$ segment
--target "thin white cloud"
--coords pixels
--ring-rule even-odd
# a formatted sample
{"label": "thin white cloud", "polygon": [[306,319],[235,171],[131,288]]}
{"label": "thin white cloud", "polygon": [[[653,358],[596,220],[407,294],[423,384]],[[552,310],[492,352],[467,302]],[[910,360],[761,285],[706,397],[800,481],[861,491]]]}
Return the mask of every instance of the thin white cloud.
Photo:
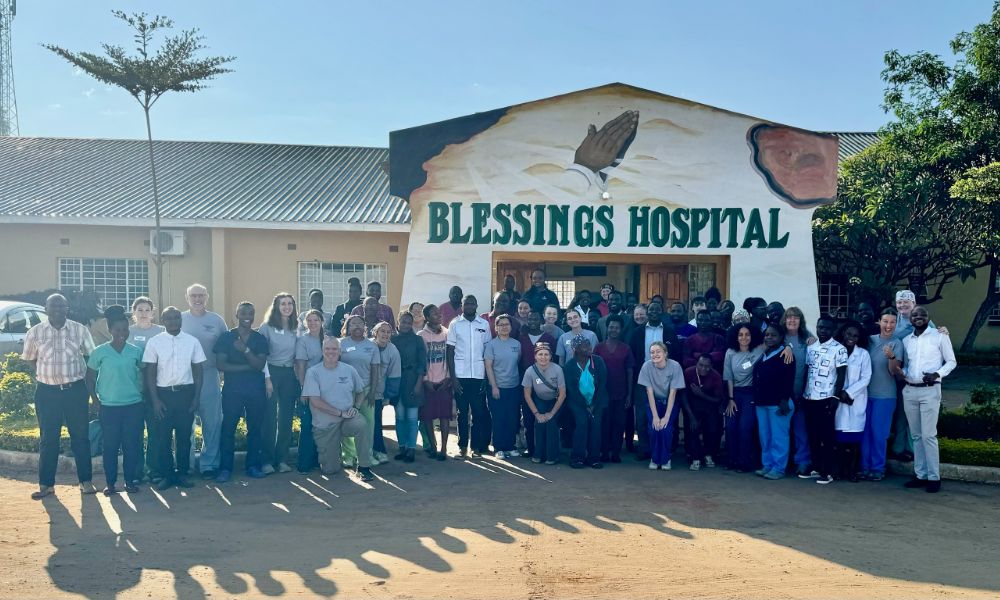
{"label": "thin white cloud", "polygon": [[80,76],[84,74],[84,70],[79,67],[75,67],[73,71],[73,75],[76,76]]}
{"label": "thin white cloud", "polygon": [[88,98],[89,98],[94,94],[95,90],[95,88],[90,88],[86,90],[81,93]]}

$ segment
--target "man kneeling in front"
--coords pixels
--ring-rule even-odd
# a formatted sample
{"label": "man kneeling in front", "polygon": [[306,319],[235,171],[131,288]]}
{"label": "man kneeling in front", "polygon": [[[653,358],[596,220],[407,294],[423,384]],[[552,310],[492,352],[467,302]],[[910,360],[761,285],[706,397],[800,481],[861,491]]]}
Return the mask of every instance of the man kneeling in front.
{"label": "man kneeling in front", "polygon": [[[372,443],[372,430],[356,407],[365,401],[364,385],[358,373],[352,366],[340,362],[340,341],[333,337],[325,337],[322,344],[323,362],[308,369],[305,376],[302,394],[308,401],[312,413],[313,433],[323,474],[332,474],[341,471],[341,441],[344,436],[354,437],[357,448],[370,448]],[[363,482],[375,479],[370,467],[370,453],[358,452],[358,472]]]}

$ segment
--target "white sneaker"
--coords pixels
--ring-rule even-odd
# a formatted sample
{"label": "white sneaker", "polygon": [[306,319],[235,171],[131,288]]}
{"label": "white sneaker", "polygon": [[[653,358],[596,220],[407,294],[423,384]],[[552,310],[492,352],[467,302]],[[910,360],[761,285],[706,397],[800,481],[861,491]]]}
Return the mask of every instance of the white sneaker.
{"label": "white sneaker", "polygon": [[388,454],[381,452],[375,452],[373,457],[377,462],[379,464],[387,464],[389,461]]}
{"label": "white sneaker", "polygon": [[705,462],[704,466],[707,468],[712,468],[716,467],[716,465],[711,456],[706,456],[705,458]]}
{"label": "white sneaker", "polygon": [[834,480],[833,476],[827,475],[816,479],[816,483],[822,485],[826,485],[832,483]]}
{"label": "white sneaker", "polygon": [[671,461],[669,460],[664,464],[661,466],[662,470],[667,471],[671,470]]}
{"label": "white sneaker", "polygon": [[263,472],[265,475],[269,475],[275,473],[275,471],[274,467],[270,464],[266,464],[261,467],[262,474]]}
{"label": "white sneaker", "polygon": [[516,458],[521,456],[520,452],[519,451],[515,449],[507,453],[507,456],[512,458]]}
{"label": "white sneaker", "polygon": [[701,468],[701,461],[699,460],[693,460],[689,468],[692,471],[699,471]]}
{"label": "white sneaker", "polygon": [[287,473],[292,471],[292,468],[287,464],[283,462],[280,462],[276,470],[280,473]]}
{"label": "white sneaker", "polygon": [[91,482],[82,482],[78,485],[80,489],[83,494],[96,494],[98,490],[95,485]]}
{"label": "white sneaker", "polygon": [[650,462],[648,468],[650,470],[658,470],[660,467],[655,462],[651,461]]}
{"label": "white sneaker", "polygon": [[503,451],[499,451],[495,452],[494,457],[498,459],[506,459],[506,453]]}

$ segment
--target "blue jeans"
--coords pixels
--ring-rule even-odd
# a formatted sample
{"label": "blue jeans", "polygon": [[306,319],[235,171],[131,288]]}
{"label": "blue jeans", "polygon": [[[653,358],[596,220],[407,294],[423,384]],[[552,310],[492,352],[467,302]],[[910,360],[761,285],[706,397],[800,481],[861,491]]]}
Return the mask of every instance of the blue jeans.
{"label": "blue jeans", "polygon": [[386,398],[388,399],[379,399],[375,400],[373,412],[373,417],[372,452],[386,453],[383,432],[383,409],[386,404],[395,406],[395,400]]}
{"label": "blue jeans", "polygon": [[792,414],[791,426],[792,426],[795,443],[795,450],[794,463],[800,468],[804,467],[811,464],[812,460],[807,432],[805,416],[805,412],[801,410],[795,410]]}
{"label": "blue jeans", "polygon": [[396,431],[399,448],[415,449],[416,445],[418,429],[418,419],[419,407],[405,407],[401,402],[397,402],[395,406],[396,424]]}
{"label": "blue jeans", "polygon": [[755,410],[759,429],[759,437],[762,451],[761,458],[762,465],[765,470],[784,474],[787,466],[790,440],[789,432],[791,420],[794,413],[794,407],[790,400],[789,404],[792,411],[783,416],[778,414],[778,406],[757,406]]}
{"label": "blue jeans", "polygon": [[118,478],[118,462],[119,448],[122,452],[123,472],[127,483],[131,483],[137,473],[141,473],[142,439],[145,405],[142,401],[122,406],[102,405],[99,413],[103,443],[103,463],[107,487],[114,488]]}
{"label": "blue jeans", "polygon": [[[673,441],[673,435],[677,421],[681,402],[676,398],[666,427],[658,431],[653,428],[653,417],[647,398],[644,404],[649,444],[652,462],[658,465],[664,465],[670,460]],[[654,398],[658,417],[662,418],[666,415],[667,407],[667,398]]]}
{"label": "blue jeans", "polygon": [[884,474],[888,439],[896,406],[896,397],[886,398],[869,397],[866,414],[866,422],[861,447],[861,454],[860,467],[862,472],[867,472]]}
{"label": "blue jeans", "polygon": [[[198,467],[201,472],[218,470],[220,466],[221,436],[223,417],[219,372],[216,368],[209,367],[205,364],[203,374],[203,382],[199,395],[199,408],[197,414],[201,423],[202,433],[202,444]],[[195,464],[195,446],[194,433],[192,428],[190,448],[190,464]]]}
{"label": "blue jeans", "polygon": [[300,401],[296,402],[297,407],[300,419],[300,432],[298,450],[297,467],[298,471],[305,473],[319,467],[318,452],[313,435],[312,416],[311,409],[307,403]]}
{"label": "blue jeans", "polygon": [[733,415],[725,418],[725,430],[728,465],[729,469],[744,470],[752,470],[755,461],[753,456],[754,444],[754,430],[756,426],[756,417],[753,404],[753,393],[751,387],[736,387],[733,392],[737,410]]}
{"label": "blue jeans", "polygon": [[519,386],[511,388],[499,388],[499,398],[493,398],[490,391],[488,405],[491,417],[493,446],[494,450],[508,452],[515,449],[516,436],[519,428],[520,404],[523,397],[523,389]]}

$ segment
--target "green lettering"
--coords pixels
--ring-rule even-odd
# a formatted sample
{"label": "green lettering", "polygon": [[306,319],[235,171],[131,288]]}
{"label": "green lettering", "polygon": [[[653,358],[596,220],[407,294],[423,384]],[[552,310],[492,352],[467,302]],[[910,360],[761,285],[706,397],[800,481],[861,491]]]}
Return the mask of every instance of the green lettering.
{"label": "green lettering", "polygon": [[494,230],[492,234],[492,243],[506,246],[510,241],[511,235],[511,225],[509,216],[512,207],[508,204],[499,204],[493,207],[493,218],[498,223],[499,231]]}
{"label": "green lettering", "polygon": [[531,205],[524,204],[520,204],[514,207],[513,214],[514,223],[521,229],[513,234],[513,245],[528,245],[531,235],[531,224],[528,216],[531,211]]}
{"label": "green lettering", "polygon": [[593,225],[594,213],[593,208],[589,206],[580,206],[574,212],[573,222],[574,230],[574,241],[577,246],[582,247],[589,247],[593,246],[594,238],[594,229]]}
{"label": "green lettering", "polygon": [[721,248],[721,242],[720,238],[721,234],[722,209],[718,208],[712,208],[710,211],[710,219],[711,223],[709,248]]}
{"label": "green lettering", "polygon": [[695,248],[700,247],[700,233],[706,226],[710,219],[710,210],[702,208],[691,209],[691,232],[689,241],[686,247]]}
{"label": "green lettering", "polygon": [[780,209],[776,208],[770,208],[769,213],[770,218],[769,225],[769,235],[767,247],[772,248],[786,248],[789,237],[789,233],[787,231],[780,239],[778,236],[779,229],[778,225]]}
{"label": "green lettering", "polygon": [[637,207],[633,206],[628,208],[629,212],[630,231],[628,247],[634,247],[638,246],[645,247],[649,245],[649,206]]}
{"label": "green lettering", "polygon": [[664,247],[669,242],[670,234],[670,211],[666,207],[658,206],[652,210],[650,221],[651,235],[651,240],[654,247]]}
{"label": "green lettering", "polygon": [[534,238],[533,245],[542,245],[545,243],[544,234],[544,227],[545,205],[534,205]]}
{"label": "green lettering", "polygon": [[440,202],[428,202],[429,216],[429,243],[440,243],[447,240],[449,227],[448,216],[448,204]]}
{"label": "green lettering", "polygon": [[608,205],[602,205],[597,208],[596,215],[597,224],[603,229],[603,237],[600,231],[597,232],[596,241],[597,246],[606,247],[610,246],[613,240],[613,207]]}
{"label": "green lettering", "polygon": [[490,243],[491,235],[487,228],[491,205],[487,203],[472,203],[471,206],[473,214],[473,223],[472,225],[473,235],[471,243],[479,245]]}
{"label": "green lettering", "polygon": [[732,208],[727,208],[722,211],[722,221],[728,220],[729,229],[728,233],[727,248],[737,248],[737,228],[739,224],[745,220],[745,219],[742,209]]}
{"label": "green lettering", "polygon": [[672,212],[671,221],[674,229],[674,233],[671,237],[671,247],[683,247],[687,246],[689,237],[689,225],[688,221],[689,215],[689,210],[685,208],[677,208]]}
{"label": "green lettering", "polygon": [[456,244],[464,244],[468,243],[471,237],[471,228],[467,228],[465,232],[461,232],[461,208],[462,204],[459,202],[453,202],[449,205],[451,206],[452,220],[452,236],[451,243]]}
{"label": "green lettering", "polygon": [[569,205],[550,205],[547,207],[549,214],[549,236],[548,245],[554,245],[565,246],[569,245],[568,235],[569,225]]}
{"label": "green lettering", "polygon": [[741,244],[741,248],[750,248],[755,241],[758,248],[767,248],[767,242],[764,231],[759,209],[753,209],[750,213],[746,230],[745,230],[743,243]]}

